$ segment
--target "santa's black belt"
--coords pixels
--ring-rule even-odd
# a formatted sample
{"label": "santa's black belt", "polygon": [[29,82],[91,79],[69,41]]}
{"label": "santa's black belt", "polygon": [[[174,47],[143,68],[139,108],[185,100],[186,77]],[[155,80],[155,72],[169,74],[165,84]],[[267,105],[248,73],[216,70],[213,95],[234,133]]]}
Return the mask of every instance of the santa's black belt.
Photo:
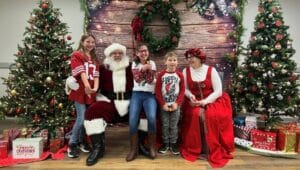
{"label": "santa's black belt", "polygon": [[131,92],[115,92],[117,93],[113,92],[109,92],[101,91],[102,94],[111,100],[129,100],[131,97]]}

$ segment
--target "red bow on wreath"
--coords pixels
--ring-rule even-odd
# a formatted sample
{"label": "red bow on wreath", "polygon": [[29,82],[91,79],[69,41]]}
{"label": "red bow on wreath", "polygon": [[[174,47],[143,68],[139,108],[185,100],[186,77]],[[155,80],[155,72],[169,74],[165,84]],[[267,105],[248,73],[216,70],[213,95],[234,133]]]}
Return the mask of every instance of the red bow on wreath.
{"label": "red bow on wreath", "polygon": [[143,21],[137,16],[136,15],[132,21],[131,26],[135,40],[137,40],[139,42],[142,40],[141,33],[143,26]]}

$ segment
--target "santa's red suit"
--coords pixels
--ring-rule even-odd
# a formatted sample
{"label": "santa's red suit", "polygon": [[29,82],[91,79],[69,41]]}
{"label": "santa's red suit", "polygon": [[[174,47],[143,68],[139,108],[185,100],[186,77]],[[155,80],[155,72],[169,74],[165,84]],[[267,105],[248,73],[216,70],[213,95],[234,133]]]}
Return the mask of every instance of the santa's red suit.
{"label": "santa's red suit", "polygon": [[[223,92],[221,96],[219,97],[212,103],[207,104],[204,109],[205,120],[204,122],[205,136],[208,149],[208,160],[212,167],[223,167],[228,161],[228,160],[233,158],[230,153],[234,150],[233,134],[232,119],[232,111],[230,99],[227,93]],[[180,150],[182,156],[189,161],[193,161],[197,160],[202,150],[202,144],[200,132],[201,127],[200,126],[199,115],[201,107],[199,106],[191,106],[187,97],[186,97],[183,104],[182,109],[181,136],[182,140],[182,144]],[[212,82],[211,79],[212,67],[208,67],[207,74],[205,80],[201,82],[202,94],[204,99],[208,96],[213,92]],[[199,91],[199,82],[192,81],[191,75],[191,71],[188,66],[186,69],[186,79],[188,88],[197,99],[200,100]]]}

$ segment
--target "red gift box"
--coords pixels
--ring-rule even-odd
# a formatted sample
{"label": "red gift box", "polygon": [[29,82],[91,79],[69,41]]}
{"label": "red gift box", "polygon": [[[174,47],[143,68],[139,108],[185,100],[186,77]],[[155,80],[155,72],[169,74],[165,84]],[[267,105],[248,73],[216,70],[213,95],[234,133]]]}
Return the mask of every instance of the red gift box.
{"label": "red gift box", "polygon": [[253,146],[255,148],[270,150],[275,151],[276,149],[276,140],[277,134],[273,132],[269,132],[258,130],[253,129],[251,132],[251,140],[253,143],[252,147]]}
{"label": "red gift box", "polygon": [[241,139],[250,140],[250,133],[252,129],[253,128],[251,128],[244,126],[234,125],[234,136],[239,138]]}
{"label": "red gift box", "polygon": [[7,158],[8,154],[8,141],[2,140],[0,142],[0,159],[2,159]]}

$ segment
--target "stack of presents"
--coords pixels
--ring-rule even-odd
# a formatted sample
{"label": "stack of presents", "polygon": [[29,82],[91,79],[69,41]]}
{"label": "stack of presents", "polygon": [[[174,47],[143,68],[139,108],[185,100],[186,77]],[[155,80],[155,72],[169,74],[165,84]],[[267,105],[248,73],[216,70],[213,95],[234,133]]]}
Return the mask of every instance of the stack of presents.
{"label": "stack of presents", "polygon": [[238,116],[234,118],[234,126],[235,144],[248,148],[255,148],[264,150],[269,151],[280,151],[284,153],[300,153],[300,126],[295,118],[288,117],[283,117],[283,121],[279,124],[271,128],[271,129],[266,127],[266,122],[261,116],[257,115],[252,115],[248,116]]}
{"label": "stack of presents", "polygon": [[4,159],[8,157],[9,153],[12,153],[12,159],[31,159],[40,158],[43,152],[48,151],[55,153],[61,148],[65,145],[65,129],[61,127],[54,130],[50,132],[46,129],[42,129],[36,128],[38,129],[24,128],[20,129],[16,128],[8,129],[4,129],[0,137],[0,159]]}

